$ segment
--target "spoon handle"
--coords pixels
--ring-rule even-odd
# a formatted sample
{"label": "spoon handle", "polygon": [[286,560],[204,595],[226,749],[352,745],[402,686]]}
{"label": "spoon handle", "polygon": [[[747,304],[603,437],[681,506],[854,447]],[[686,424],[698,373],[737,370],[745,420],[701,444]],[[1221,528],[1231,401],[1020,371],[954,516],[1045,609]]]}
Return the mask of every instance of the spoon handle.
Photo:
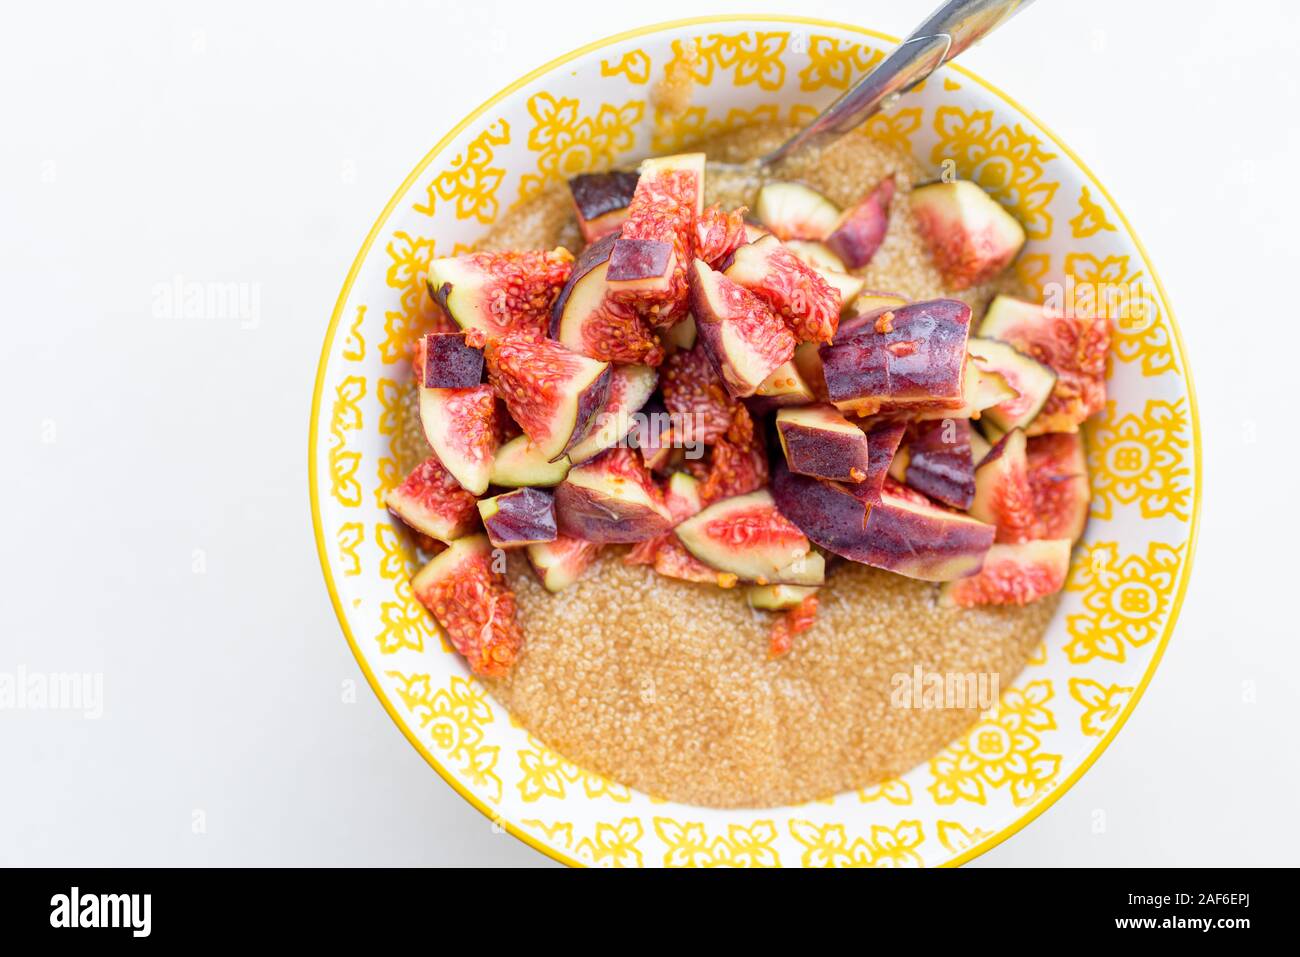
{"label": "spoon handle", "polygon": [[891,105],[893,100],[998,27],[1032,0],[948,0],[932,14],[873,70],[842,95],[803,130],[762,159],[761,164],[767,166],[798,150],[824,144],[852,130],[876,112]]}

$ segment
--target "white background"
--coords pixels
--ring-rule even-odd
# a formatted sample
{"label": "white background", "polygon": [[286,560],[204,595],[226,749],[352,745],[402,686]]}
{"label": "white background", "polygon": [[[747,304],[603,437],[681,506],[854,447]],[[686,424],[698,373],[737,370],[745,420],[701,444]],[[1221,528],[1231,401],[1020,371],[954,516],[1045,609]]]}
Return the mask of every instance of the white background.
{"label": "white background", "polygon": [[[323,332],[345,273],[374,218],[419,157],[461,116],[519,75],[582,43],[644,23],[709,12],[691,0],[659,0],[651,8],[605,2],[243,3],[7,4],[0,39],[0,414],[5,433],[0,472],[0,670],[103,672],[106,712],[98,722],[61,712],[0,711],[0,862],[8,864],[548,864],[542,856],[491,827],[441,781],[395,729],[366,686],[336,624],[318,568],[306,495],[306,439],[311,390]],[[1095,767],[1033,825],[978,861],[979,865],[1291,864],[1300,850],[1296,824],[1297,762],[1296,390],[1300,383],[1296,179],[1300,16],[1294,3],[1039,2],[962,61],[1022,101],[1080,153],[1123,206],[1163,275],[1186,340],[1198,386],[1204,442],[1204,507],[1194,575],[1177,633],[1138,711]],[[260,323],[153,318],[155,287],[177,279],[257,284]],[[715,12],[798,12],[906,34],[935,0],[715,3]]]}

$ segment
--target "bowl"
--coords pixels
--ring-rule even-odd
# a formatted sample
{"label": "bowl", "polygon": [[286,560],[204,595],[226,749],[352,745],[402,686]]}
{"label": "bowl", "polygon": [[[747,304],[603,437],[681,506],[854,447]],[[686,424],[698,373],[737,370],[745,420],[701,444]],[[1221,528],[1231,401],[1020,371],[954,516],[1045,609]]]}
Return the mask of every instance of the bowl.
{"label": "bowl", "polygon": [[[876,866],[961,864],[1000,842],[1037,817],[1085,773],[1121,728],[1151,679],[1173,630],[1191,569],[1201,482],[1197,411],[1183,343],[1152,264],[1115,202],[1078,157],[1011,98],[961,67],[947,66],[870,123],[869,132],[908,149],[927,166],[976,180],[1016,213],[1029,241],[1015,265],[1023,281],[1070,304],[1089,294],[1120,305],[1109,367],[1107,408],[1086,427],[1093,497],[1091,521],[1075,556],[1063,601],[1042,644],[1013,685],[960,739],[898,779],[823,801],[776,809],[726,810],[663,802],[579,768],[526,733],[467,671],[410,591],[415,554],[382,505],[384,492],[398,483],[397,388],[408,374],[407,346],[429,320],[422,275],[429,258],[465,249],[518,202],[558,178],[688,146],[692,138],[756,121],[811,117],[893,47],[896,38],[855,26],[796,17],[744,16],[690,20],[651,26],[590,44],[525,75],[461,120],[422,158],[374,223],[349,271],[326,333],[313,397],[309,445],[310,492],[316,541],[327,587],[344,634],[376,695],[404,735],[446,781],[497,825],[560,862],[603,866]],[[656,129],[652,91],[668,67],[690,59],[697,84],[691,108],[669,125]]]}

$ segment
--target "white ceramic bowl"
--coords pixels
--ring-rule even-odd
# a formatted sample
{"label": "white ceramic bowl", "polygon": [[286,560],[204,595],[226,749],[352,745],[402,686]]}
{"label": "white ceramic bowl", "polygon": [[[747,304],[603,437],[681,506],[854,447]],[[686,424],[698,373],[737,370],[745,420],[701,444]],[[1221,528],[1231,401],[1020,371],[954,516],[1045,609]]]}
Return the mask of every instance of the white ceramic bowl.
{"label": "white ceramic bowl", "polygon": [[[310,489],[315,529],[325,580],[347,640],[384,708],[432,767],[496,824],[562,862],[616,866],[935,865],[966,861],[1026,826],[1082,775],[1116,734],[1150,680],[1174,625],[1189,575],[1201,483],[1197,415],[1184,349],[1163,291],[1140,244],[1105,189],[1069,149],[1007,96],[961,68],[946,68],[869,127],[936,169],[948,158],[1016,212],[1031,238],[1015,266],[1026,281],[1049,290],[1120,286],[1141,302],[1118,326],[1108,379],[1109,407],[1087,430],[1094,497],[1091,521],[1046,641],[996,709],[940,754],[882,786],[800,806],[759,810],[719,810],[661,802],[577,768],[517,727],[450,650],[409,589],[413,552],[382,506],[382,494],[401,479],[395,464],[397,384],[408,374],[407,346],[429,320],[421,276],[430,257],[470,245],[519,200],[557,178],[679,148],[697,136],[757,120],[812,116],[897,42],[864,28],[791,17],[734,17],[660,24],[590,44],[524,76],[456,124],[417,165],[376,221],[349,272],[326,334],[313,400],[310,439]],[[695,105],[667,133],[655,134],[651,90],[669,63],[693,46],[697,52]]]}

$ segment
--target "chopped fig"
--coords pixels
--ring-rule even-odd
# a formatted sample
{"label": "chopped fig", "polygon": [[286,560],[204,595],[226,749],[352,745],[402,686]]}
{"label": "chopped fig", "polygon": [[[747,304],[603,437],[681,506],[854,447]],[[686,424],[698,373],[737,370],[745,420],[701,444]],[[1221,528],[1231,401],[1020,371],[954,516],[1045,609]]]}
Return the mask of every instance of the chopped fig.
{"label": "chopped fig", "polygon": [[768,654],[769,658],[778,658],[791,650],[795,636],[810,629],[815,622],[819,599],[817,594],[812,594],[805,597],[799,604],[788,610],[773,626],[770,632]]}
{"label": "chopped fig", "polygon": [[1019,222],[974,182],[960,180],[952,182],[938,182],[915,188],[911,194],[911,207],[918,229],[929,246],[937,267],[951,287],[958,290],[977,285],[1000,273],[1015,257],[1025,242],[1025,233]]}
{"label": "chopped fig", "polygon": [[791,360],[799,374],[806,383],[817,401],[827,401],[827,396],[823,370],[819,352],[820,344],[812,342],[798,344]]}
{"label": "chopped fig", "polygon": [[[689,581],[722,585],[726,584],[720,573],[695,559],[669,530],[651,539],[635,544],[624,557],[624,562],[631,565],[651,564],[659,574]],[[674,525],[702,511],[701,483],[688,473],[676,472],[671,475],[664,493],[664,501]]]}
{"label": "chopped fig", "polygon": [[761,415],[773,410],[793,405],[803,405],[815,401],[815,397],[811,388],[803,378],[793,359],[775,370],[759,385],[753,396],[747,399],[746,403],[752,414]]}
{"label": "chopped fig", "polygon": [[558,529],[563,534],[599,543],[632,543],[652,538],[670,528],[672,521],[662,494],[634,450],[618,446],[573,469],[555,491],[555,503]]}
{"label": "chopped fig", "polygon": [[818,273],[824,281],[838,293],[841,305],[840,310],[841,315],[849,314],[854,310],[856,301],[862,293],[866,283],[865,278],[835,271],[818,269]]}
{"label": "chopped fig", "polygon": [[472,533],[477,527],[474,495],[463,488],[435,456],[431,456],[413,470],[398,487],[389,491],[385,497],[385,503],[390,512],[417,531],[443,542],[448,542]]}
{"label": "chopped fig", "polygon": [[569,450],[568,457],[573,464],[580,464],[625,438],[634,426],[634,414],[644,407],[653,393],[657,382],[656,370],[646,366],[632,365],[621,365],[612,367],[609,393],[604,407],[597,415],[586,437]]}
{"label": "chopped fig", "polygon": [[696,323],[694,317],[689,313],[663,332],[663,341],[678,350],[689,350],[694,347],[697,335]]}
{"label": "chopped fig", "polygon": [[886,479],[878,503],[870,504],[856,497],[848,486],[796,474],[779,459],[774,466],[772,493],[782,512],[816,544],[838,556],[930,582],[950,580],[977,572],[994,537],[994,528],[960,513],[931,504],[925,497]]}
{"label": "chopped fig", "polygon": [[704,346],[700,344],[689,350],[675,353],[667,359],[661,368],[660,382],[665,407],[679,424],[680,438],[683,442],[713,443],[726,432],[731,425],[735,402],[729,395]]}
{"label": "chopped fig", "polygon": [[522,488],[478,501],[478,510],[492,546],[500,548],[518,547],[529,544],[553,541],[557,533],[553,498],[549,493],[533,488]]}
{"label": "chopped fig", "polygon": [[441,389],[421,388],[419,395],[419,413],[425,437],[444,466],[468,492],[478,496],[486,490],[499,441],[496,399],[491,385],[481,385],[473,388],[459,389]]}
{"label": "chopped fig", "polygon": [[554,462],[584,439],[597,413],[606,405],[612,376],[609,364],[572,352],[557,342],[512,336],[488,341],[486,352],[489,380],[507,406],[511,416],[539,449],[539,453]]}
{"label": "chopped fig", "polygon": [[754,242],[771,232],[762,226],[752,222],[746,221],[744,226],[746,242]]}
{"label": "chopped fig", "polygon": [[717,501],[676,527],[675,534],[696,558],[713,568],[747,581],[818,585],[824,581],[824,561],[819,553],[812,551],[806,536],[778,510],[769,491],[762,490]]}
{"label": "chopped fig", "polygon": [[768,461],[764,442],[760,433],[755,429],[753,419],[742,404],[732,409],[732,423],[712,447],[705,477],[700,488],[701,499],[706,505],[727,497],[749,493],[764,486],[768,479]]}
{"label": "chopped fig", "polygon": [[656,399],[645,406],[634,430],[635,445],[646,468],[659,473],[667,473],[673,468],[683,451],[682,446],[687,439],[683,435],[692,427],[689,422],[679,421],[675,423],[661,403]]}
{"label": "chopped fig", "polygon": [[[907,427],[904,422],[879,422],[867,429],[869,460],[866,477],[862,482],[849,487],[853,494],[864,501],[874,504],[880,500],[880,495],[886,476],[891,474],[891,467],[894,462]],[[906,470],[907,458],[904,454],[899,479],[900,483]]]}
{"label": "chopped fig", "polygon": [[772,611],[784,610],[800,605],[807,596],[815,594],[818,590],[818,586],[804,586],[784,584],[768,584],[766,585],[749,585],[746,589],[746,598],[749,605],[756,609]]}
{"label": "chopped fig", "polygon": [[706,262],[713,268],[717,269],[742,245],[750,241],[746,235],[743,207],[725,214],[718,205],[714,204],[703,211],[696,225],[696,256]]}
{"label": "chopped fig", "polygon": [[785,247],[803,262],[824,274],[828,272],[845,274],[849,271],[842,259],[837,255],[823,242],[803,240],[791,240],[784,243]]}
{"label": "chopped fig", "polygon": [[883,318],[885,314],[908,304],[909,300],[896,294],[876,291],[866,291],[860,293],[854,305],[854,313],[841,321],[835,337],[836,342],[843,341],[866,329],[888,332],[893,316]]}
{"label": "chopped fig", "polygon": [[883,241],[889,224],[889,208],[895,192],[894,178],[890,176],[883,179],[863,201],[843,212],[825,240],[827,247],[835,253],[850,270],[866,267]]}
{"label": "chopped fig", "polygon": [[583,174],[570,178],[568,182],[575,208],[577,221],[585,241],[589,244],[611,233],[617,233],[627,218],[627,209],[635,192],[638,176],[636,172],[614,170],[606,172]]}
{"label": "chopped fig", "polygon": [[886,474],[896,482],[900,484],[905,484],[906,475],[906,471],[910,458],[910,452],[907,446],[903,445],[897,452],[893,458]]}
{"label": "chopped fig", "polygon": [[1025,427],[1028,436],[1051,432],[1074,432],[1083,421],[1104,407],[1106,396],[1105,374],[1110,335],[1109,321],[1104,318],[1083,318],[1062,316],[1045,307],[1000,294],[990,304],[979,329],[980,336],[1001,340],[1032,359],[1051,368],[1057,376],[1051,392],[1038,413]]}
{"label": "chopped fig", "polygon": [[782,240],[823,240],[833,230],[841,211],[821,194],[803,184],[792,182],[768,183],[760,189],[756,204],[756,214],[764,226]]}
{"label": "chopped fig", "polygon": [[917,419],[955,418],[978,419],[984,411],[1016,397],[1016,391],[1012,389],[1002,374],[985,368],[972,356],[968,356],[965,363],[963,383],[963,404],[957,409],[924,409],[914,413]]}
{"label": "chopped fig", "polygon": [[491,485],[509,488],[554,486],[563,481],[571,466],[571,460],[565,455],[554,461],[547,459],[541,448],[533,443],[526,435],[519,435],[500,446],[496,452],[489,478]]}
{"label": "chopped fig", "polygon": [[1032,490],[1034,512],[1038,519],[1036,537],[1077,541],[1082,535],[1087,522],[1090,502],[1090,485],[1082,436],[1077,433],[1051,433],[1030,438],[1027,442],[1027,462],[1029,482]]}
{"label": "chopped fig", "polygon": [[972,337],[968,338],[968,351],[984,372],[997,372],[1017,395],[986,409],[985,416],[1002,430],[1028,427],[1049,398],[1058,376],[1051,368],[1020,352],[1007,343],[995,339]]}
{"label": "chopped fig", "polygon": [[665,493],[665,504],[675,524],[685,520],[701,511],[703,507],[700,491],[700,482],[694,477],[684,472],[675,472],[670,477]]}
{"label": "chopped fig", "polygon": [[947,505],[964,510],[969,508],[975,495],[975,479],[969,435],[970,428],[968,419],[929,420],[916,423],[909,449],[909,460],[905,471],[906,484]]}
{"label": "chopped fig", "polygon": [[518,656],[524,639],[516,620],[516,600],[503,575],[493,569],[492,545],[485,535],[474,535],[451,542],[447,548],[422,567],[410,582],[416,598],[431,611],[452,644],[476,674],[497,677],[504,675]]}
{"label": "chopped fig", "polygon": [[957,300],[942,299],[907,304],[891,311],[888,326],[870,326],[845,339],[819,349],[829,399],[842,410],[854,410],[864,415],[883,410],[904,410],[920,408],[960,408],[964,401],[963,389],[970,307]]}
{"label": "chopped fig", "polygon": [[610,260],[611,299],[635,304],[646,320],[656,327],[668,327],[685,313],[689,294],[686,275],[694,249],[696,223],[703,210],[705,156],[701,152],[648,159],[641,164],[637,186]]}
{"label": "chopped fig", "polygon": [[578,259],[569,278],[551,310],[550,336],[570,349],[599,360],[658,365],[663,359],[663,347],[631,304],[615,301],[610,295],[606,277],[610,255],[617,238],[617,233],[606,235],[586,248]]}
{"label": "chopped fig", "polygon": [[1038,522],[1029,477],[1026,454],[1026,440],[1022,429],[1012,429],[993,446],[975,472],[976,492],[969,510],[973,518],[996,526],[996,542],[1017,543],[1035,538]]}
{"label": "chopped fig", "polygon": [[666,577],[724,588],[733,587],[737,581],[737,575],[719,571],[702,562],[689,552],[683,544],[671,532],[657,545],[651,560],[655,572]]}
{"label": "chopped fig", "polygon": [[546,334],[552,307],[574,268],[574,257],[566,248],[559,247],[550,251],[479,252],[431,260],[426,281],[432,295],[462,329],[480,331],[490,339],[513,331],[541,337]]}
{"label": "chopped fig", "polygon": [[978,574],[945,584],[940,593],[940,604],[949,607],[969,608],[982,605],[1024,605],[1060,591],[1063,587],[1068,573],[1071,543],[1068,539],[1031,541],[1015,544],[995,544],[989,550],[981,570]]}
{"label": "chopped fig", "polygon": [[793,335],[762,301],[726,276],[711,269],[701,260],[696,260],[690,275],[692,311],[696,318],[698,337],[732,397],[751,396],[769,375],[792,357],[796,343]]}
{"label": "chopped fig", "polygon": [[817,404],[779,409],[776,416],[776,428],[786,460],[791,470],[806,475],[852,483],[866,480],[869,465],[868,435],[860,428],[846,419],[839,411],[829,404]]}
{"label": "chopped fig", "polygon": [[590,565],[602,546],[598,544],[560,534],[553,541],[536,543],[527,546],[527,555],[530,563],[548,592],[557,593],[564,590],[576,582]]}
{"label": "chopped fig", "polygon": [[467,344],[465,333],[433,333],[420,339],[417,365],[420,373],[420,385],[431,388],[474,388],[482,383],[483,351]]}
{"label": "chopped fig", "polygon": [[785,320],[798,341],[829,342],[833,337],[838,323],[841,303],[838,290],[828,284],[816,270],[802,261],[772,235],[737,248],[731,263],[724,272],[726,276],[756,295]]}
{"label": "chopped fig", "polygon": [[972,461],[977,469],[987,456],[992,449],[992,445],[979,430],[972,428],[970,431],[970,440],[972,455]]}

